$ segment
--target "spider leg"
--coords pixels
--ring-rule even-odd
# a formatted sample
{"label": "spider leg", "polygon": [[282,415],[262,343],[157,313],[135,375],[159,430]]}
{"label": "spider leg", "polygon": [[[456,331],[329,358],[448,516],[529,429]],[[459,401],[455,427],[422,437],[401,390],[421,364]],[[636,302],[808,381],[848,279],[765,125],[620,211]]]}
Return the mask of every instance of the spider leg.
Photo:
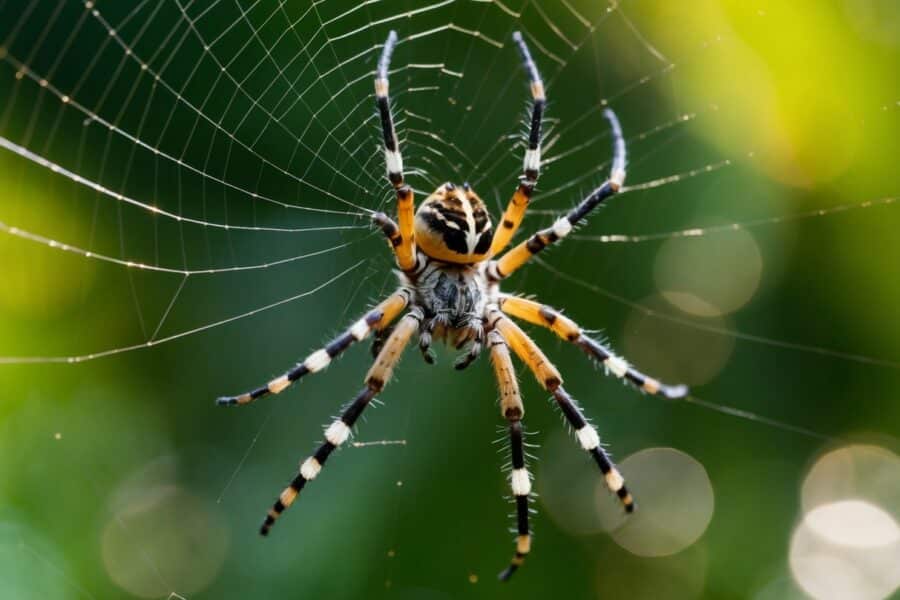
{"label": "spider leg", "polygon": [[523,443],[523,429],[521,421],[524,410],[515,373],[507,344],[498,331],[491,331],[487,337],[493,367],[500,395],[500,404],[502,415],[508,421],[512,471],[510,475],[511,486],[516,505],[517,527],[516,552],[510,564],[498,577],[505,582],[522,564],[526,555],[530,552],[531,540],[530,534],[528,505],[531,488],[531,477],[526,467]]}
{"label": "spider leg", "polygon": [[634,502],[625,485],[624,480],[601,445],[597,432],[586,420],[582,412],[575,402],[562,387],[562,379],[558,371],[531,338],[510,319],[503,315],[497,307],[489,310],[489,326],[497,329],[507,343],[532,372],[540,385],[552,394],[565,418],[574,430],[581,447],[591,455],[599,467],[609,490],[617,495],[625,510],[630,513],[634,510]]}
{"label": "spider leg", "polygon": [[489,277],[496,281],[504,279],[526,263],[530,258],[548,246],[566,237],[578,223],[584,219],[590,212],[608,198],[619,191],[624,182],[626,154],[624,140],[620,124],[612,110],[606,109],[603,114],[610,123],[613,139],[613,156],[611,172],[606,182],[596,189],[565,215],[556,220],[552,226],[539,231],[526,240],[507,252],[500,258],[489,263],[487,272]]}
{"label": "spider leg", "polygon": [[396,224],[382,213],[373,214],[373,219],[384,231],[391,243],[400,269],[406,271],[414,269],[416,262],[414,234],[414,208],[413,193],[410,187],[404,183],[403,166],[402,157],[390,108],[388,73],[392,54],[397,41],[397,33],[391,30],[385,42],[378,65],[374,84],[375,88],[376,104],[381,122],[386,166],[388,179],[396,190],[398,219]]}
{"label": "spider leg", "polygon": [[370,350],[373,360],[379,354],[385,342],[393,331],[395,325],[389,325],[381,329],[377,329],[374,334]]}
{"label": "spider leg", "polygon": [[512,316],[550,329],[561,338],[578,346],[587,354],[602,364],[617,378],[623,378],[639,389],[651,394],[660,394],[669,399],[683,398],[689,392],[685,385],[667,385],[636,370],[622,358],[615,355],[610,348],[585,335],[583,331],[575,322],[561,314],[553,308],[528,299],[506,294],[500,294],[499,307],[503,312]]}
{"label": "spider leg", "polygon": [[260,529],[260,533],[265,536],[281,513],[293,503],[307,482],[317,477],[330,454],[348,439],[352,428],[364,410],[390,379],[392,372],[410,339],[417,329],[422,318],[421,311],[415,308],[401,319],[388,339],[365,377],[365,386],[338,418],[325,429],[325,441],[314,454],[301,463],[299,471],[292,481],[282,492],[269,511]]}
{"label": "spider leg", "polygon": [[523,172],[518,186],[505,211],[493,239],[489,255],[496,256],[506,247],[517,230],[524,216],[539,175],[541,159],[541,137],[542,119],[546,101],[544,86],[535,62],[520,32],[514,32],[513,39],[518,48],[530,81],[532,100],[530,127],[523,164]]}
{"label": "spider leg", "polygon": [[365,339],[372,330],[379,331],[393,321],[408,304],[410,294],[406,289],[401,288],[371,310],[343,333],[335,338],[324,347],[312,353],[292,369],[272,380],[264,386],[236,396],[226,396],[218,398],[216,402],[220,405],[240,405],[247,404],[270,394],[278,394],[305,375],[322,370],[335,358],[355,342]]}

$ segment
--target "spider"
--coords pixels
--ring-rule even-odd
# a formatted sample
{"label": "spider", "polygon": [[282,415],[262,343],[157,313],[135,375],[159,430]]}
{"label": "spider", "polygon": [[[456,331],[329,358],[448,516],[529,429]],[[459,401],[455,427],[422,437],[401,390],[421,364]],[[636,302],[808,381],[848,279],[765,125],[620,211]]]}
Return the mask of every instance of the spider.
{"label": "spider", "polygon": [[[388,240],[399,268],[400,287],[335,339],[265,386],[240,395],[218,398],[219,405],[245,405],[267,395],[280,393],[307,374],[321,371],[347,348],[374,332],[373,352],[377,355],[365,378],[365,386],[324,432],[325,442],[300,465],[298,473],[270,508],[259,532],[265,536],[285,509],[293,504],[306,484],[318,476],[330,453],[347,441],[359,416],[389,380],[401,354],[415,334],[425,361],[433,363],[432,342],[439,339],[468,350],[455,362],[456,369],[466,369],[487,345],[498,385],[500,410],[507,422],[511,460],[510,482],[517,514],[517,534],[514,558],[498,578],[505,581],[518,569],[531,549],[528,502],[531,492],[531,476],[525,465],[522,418],[524,410],[510,352],[517,355],[555,400],[581,446],[597,463],[609,490],[617,496],[627,513],[631,513],[636,505],[621,476],[600,443],[597,432],[562,385],[562,376],[544,353],[510,317],[548,328],[561,338],[576,345],[615,376],[648,393],[677,399],[687,394],[686,386],[669,386],[639,372],[597,340],[588,337],[576,323],[547,305],[500,291],[500,283],[546,247],[566,237],[596,207],[620,190],[625,178],[626,149],[619,121],[610,109],[604,111],[613,137],[613,156],[610,177],[561,218],[496,259],[507,246],[520,225],[538,179],[541,162],[541,127],[546,98],[539,71],[521,34],[515,31],[513,38],[530,81],[532,100],[530,126],[521,179],[495,232],[484,204],[468,184],[446,183],[436,189],[416,211],[411,188],[404,181],[403,163],[390,107],[388,70],[398,35],[392,30],[383,46],[374,81],[376,104],[381,121],[387,176],[397,196],[397,223],[382,212],[372,215]],[[390,326],[405,311],[397,324]]]}

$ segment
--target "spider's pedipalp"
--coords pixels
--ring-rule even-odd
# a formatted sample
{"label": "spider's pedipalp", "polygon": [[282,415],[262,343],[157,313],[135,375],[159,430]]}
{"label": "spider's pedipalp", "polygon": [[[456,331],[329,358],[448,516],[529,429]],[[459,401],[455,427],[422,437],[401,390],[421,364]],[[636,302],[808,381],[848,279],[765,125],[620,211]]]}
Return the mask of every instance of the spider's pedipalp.
{"label": "spider's pedipalp", "polygon": [[401,288],[367,313],[342,334],[335,338],[324,347],[314,352],[288,372],[272,380],[266,385],[240,395],[220,397],[216,400],[217,404],[226,406],[247,404],[268,395],[280,393],[307,374],[319,371],[327,367],[331,361],[353,344],[366,338],[372,330],[382,330],[398,316],[409,303],[410,293],[407,289]]}
{"label": "spider's pedipalp", "polygon": [[529,299],[502,293],[499,298],[499,307],[505,313],[528,322],[548,328],[561,338],[578,346],[587,354],[604,366],[611,374],[630,383],[639,389],[650,394],[659,394],[670,399],[682,398],[688,394],[688,388],[683,385],[667,385],[638,371],[622,358],[614,354],[607,346],[585,334],[584,330],[573,321],[552,308]]}
{"label": "spider's pedipalp", "polygon": [[410,339],[418,328],[422,316],[414,310],[403,317],[387,340],[365,378],[365,386],[337,419],[326,428],[324,433],[325,441],[314,454],[303,461],[296,476],[282,492],[269,511],[260,529],[260,534],[264,536],[268,534],[275,521],[295,500],[307,483],[318,476],[330,454],[350,437],[351,430],[367,407],[390,379],[393,369]]}

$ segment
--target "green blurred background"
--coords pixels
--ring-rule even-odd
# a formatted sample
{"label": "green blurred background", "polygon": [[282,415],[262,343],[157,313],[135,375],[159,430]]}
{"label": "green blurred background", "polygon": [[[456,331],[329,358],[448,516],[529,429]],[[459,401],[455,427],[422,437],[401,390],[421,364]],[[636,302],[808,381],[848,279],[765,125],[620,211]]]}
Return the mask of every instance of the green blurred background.
{"label": "green blurred background", "polygon": [[[340,246],[335,250],[268,268],[185,276],[111,264],[8,234],[0,239],[0,501],[0,594],[4,598],[269,598],[549,598],[717,598],[888,597],[900,582],[900,539],[823,547],[798,536],[811,509],[826,500],[862,499],[881,510],[878,531],[895,532],[899,518],[900,294],[898,180],[900,10],[895,2],[871,0],[760,2],[501,2],[138,2],[0,1],[0,136],[124,197],[207,223],[295,228],[348,227],[307,232],[238,231],[180,222],[99,193],[5,149],[0,155],[0,222],[89,251],[140,263],[191,271],[262,264]],[[355,207],[391,209],[369,86],[378,48],[392,26],[401,34],[391,81],[411,183],[424,193],[443,180],[470,181],[498,215],[515,185],[527,87],[509,34],[525,30],[551,97],[540,191],[523,230],[546,224],[603,179],[610,150],[600,109],[606,101],[618,112],[629,143],[629,184],[694,173],[616,198],[571,240],[507,282],[505,289],[534,295],[598,331],[639,367],[669,381],[691,383],[696,399],[774,419],[775,424],[690,403],[669,403],[626,389],[545,331],[534,331],[636,489],[642,520],[622,525],[592,466],[530,375],[521,375],[536,481],[534,551],[510,585],[494,581],[513,551],[494,382],[484,359],[460,376],[447,349],[430,368],[412,350],[356,435],[359,441],[404,440],[405,444],[342,449],[264,541],[256,532],[266,510],[331,418],[358,388],[371,355],[363,347],[276,398],[234,411],[215,407],[214,397],[256,387],[321,344],[394,286],[390,253]],[[820,216],[637,243],[600,243],[595,236],[706,228],[811,212]],[[295,301],[160,344],[73,364],[28,359],[78,356],[163,339],[300,295]],[[821,458],[843,447],[843,471]],[[848,589],[841,565],[858,569]],[[822,466],[824,479],[810,484],[813,465]],[[278,207],[264,198],[317,210]]]}

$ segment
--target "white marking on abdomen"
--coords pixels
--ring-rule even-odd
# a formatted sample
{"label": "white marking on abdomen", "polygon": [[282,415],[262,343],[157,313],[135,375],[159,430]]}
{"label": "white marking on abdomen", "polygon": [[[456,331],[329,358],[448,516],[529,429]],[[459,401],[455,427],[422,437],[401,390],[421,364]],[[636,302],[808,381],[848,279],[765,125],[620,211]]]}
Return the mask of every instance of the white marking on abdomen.
{"label": "white marking on abdomen", "polygon": [[470,254],[474,253],[478,240],[478,235],[475,230],[475,226],[474,213],[470,201],[468,197],[463,196],[461,204],[465,215],[467,227],[466,236],[468,252]]}

